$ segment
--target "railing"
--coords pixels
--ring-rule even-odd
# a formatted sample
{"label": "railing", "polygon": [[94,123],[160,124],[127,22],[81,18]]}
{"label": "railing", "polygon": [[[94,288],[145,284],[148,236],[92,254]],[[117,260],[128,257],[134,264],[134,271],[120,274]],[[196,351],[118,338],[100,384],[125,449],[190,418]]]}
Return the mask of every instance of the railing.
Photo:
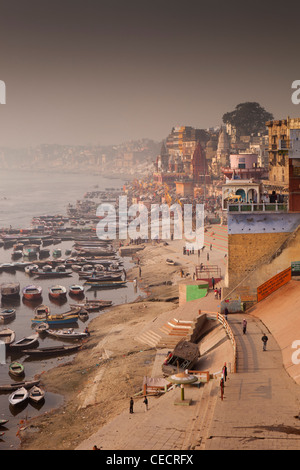
{"label": "railing", "polygon": [[228,212],[287,212],[288,210],[288,204],[286,203],[279,203],[274,203],[230,203],[227,205],[228,209]]}
{"label": "railing", "polygon": [[199,316],[202,312],[203,313],[207,315],[207,317],[213,318],[220,322],[223,326],[233,346],[234,360],[232,371],[234,373],[236,373],[237,369],[237,347],[235,338],[233,333],[229,325],[229,324],[223,315],[217,312],[213,312],[203,311],[199,310]]}
{"label": "railing", "polygon": [[201,267],[201,265],[196,265],[195,270],[196,275],[198,276],[200,280],[202,275],[202,277],[205,277],[209,278],[213,277],[220,278],[221,276],[221,268],[217,265],[203,265],[203,263]]}

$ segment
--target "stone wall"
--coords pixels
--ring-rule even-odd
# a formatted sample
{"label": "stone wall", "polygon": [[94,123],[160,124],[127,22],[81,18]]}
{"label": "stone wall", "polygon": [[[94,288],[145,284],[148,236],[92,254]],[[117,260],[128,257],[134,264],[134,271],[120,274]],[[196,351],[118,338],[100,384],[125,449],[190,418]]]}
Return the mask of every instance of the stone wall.
{"label": "stone wall", "polygon": [[300,231],[299,227],[300,219],[300,214],[260,214],[245,214],[229,216],[228,221],[229,232],[228,241],[228,260],[227,287],[223,288],[223,298],[241,298],[242,301],[251,302],[255,301],[257,287],[278,273],[290,267],[292,261],[300,261]]}

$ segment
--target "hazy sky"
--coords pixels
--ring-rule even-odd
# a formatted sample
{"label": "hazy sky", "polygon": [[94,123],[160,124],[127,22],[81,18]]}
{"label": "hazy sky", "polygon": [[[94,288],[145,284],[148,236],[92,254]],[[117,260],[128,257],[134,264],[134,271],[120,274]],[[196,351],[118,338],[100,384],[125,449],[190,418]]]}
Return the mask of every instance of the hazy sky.
{"label": "hazy sky", "polygon": [[91,144],[109,144],[146,137],[156,140],[164,139],[174,125],[188,125],[203,128],[221,124],[223,114],[234,109],[237,104],[246,101],[257,101],[277,118],[300,115],[300,107],[291,103],[291,83],[300,78],[299,24],[300,2],[286,0],[279,5],[273,1],[265,0],[246,2],[242,1],[160,0],[59,0],[0,0],[0,79],[5,81],[7,89],[7,105],[0,105],[0,145],[16,146],[35,145],[41,143]]}

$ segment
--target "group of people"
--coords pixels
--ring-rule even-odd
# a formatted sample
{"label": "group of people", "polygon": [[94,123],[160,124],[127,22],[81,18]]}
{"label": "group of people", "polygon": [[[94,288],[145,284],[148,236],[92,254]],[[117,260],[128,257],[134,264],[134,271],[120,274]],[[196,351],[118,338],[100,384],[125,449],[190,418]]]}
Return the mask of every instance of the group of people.
{"label": "group of people", "polygon": [[[129,409],[129,413],[132,414],[134,413],[133,409],[134,403],[134,401],[132,397],[130,398]],[[145,411],[148,411],[148,400],[146,395],[145,394],[143,402],[145,405]]]}

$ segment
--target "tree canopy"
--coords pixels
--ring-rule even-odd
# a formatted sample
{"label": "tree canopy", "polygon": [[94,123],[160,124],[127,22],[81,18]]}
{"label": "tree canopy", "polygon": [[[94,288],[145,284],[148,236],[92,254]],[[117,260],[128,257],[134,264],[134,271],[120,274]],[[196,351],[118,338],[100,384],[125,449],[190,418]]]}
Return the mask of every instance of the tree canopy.
{"label": "tree canopy", "polygon": [[247,135],[256,134],[266,130],[266,122],[273,119],[273,115],[265,110],[259,103],[255,102],[247,102],[238,104],[232,112],[228,112],[223,115],[223,122],[226,124],[230,124],[236,128],[239,135]]}

